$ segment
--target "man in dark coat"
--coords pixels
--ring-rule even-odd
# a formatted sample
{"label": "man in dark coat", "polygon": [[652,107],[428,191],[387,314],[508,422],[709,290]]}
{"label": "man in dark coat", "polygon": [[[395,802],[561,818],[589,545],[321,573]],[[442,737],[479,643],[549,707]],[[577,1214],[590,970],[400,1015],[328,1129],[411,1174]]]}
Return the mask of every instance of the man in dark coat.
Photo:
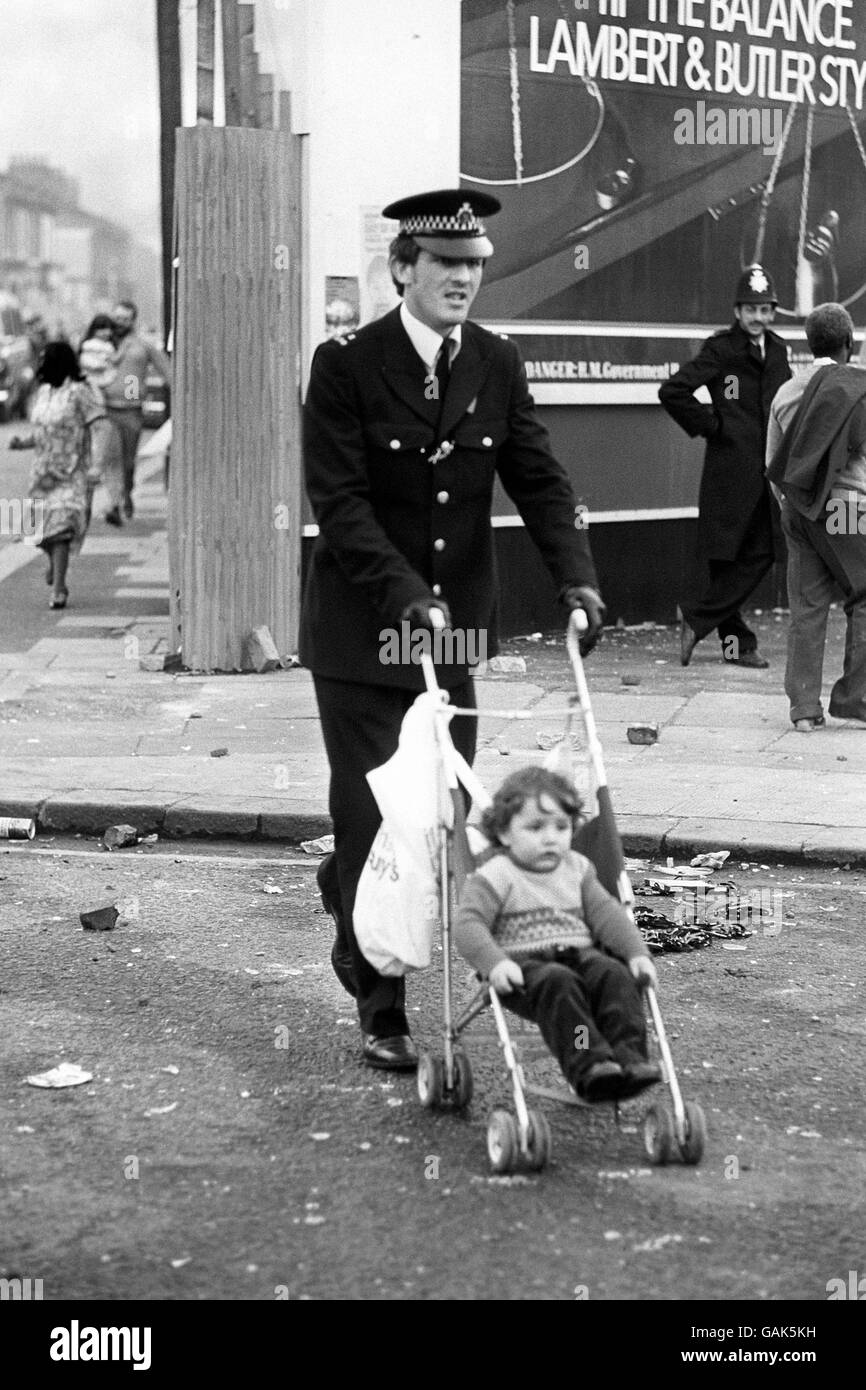
{"label": "man in dark coat", "polygon": [[[702,435],[708,439],[699,497],[698,547],[709,568],[709,582],[702,595],[681,605],[681,663],[688,666],[695,645],[716,628],[725,662],[764,670],[769,664],[758,652],[756,636],[745,622],[739,609],[780,555],[778,512],[763,472],[769,408],[779,387],[791,377],[785,342],[769,329],[777,301],[772,281],[760,265],[753,265],[744,272],[737,286],[734,323],[705,341],[698,355],[663,384],[658,394],[663,407],[690,436]],[[698,403],[693,394],[702,385],[709,389],[712,405]]]}
{"label": "man in dark coat", "polygon": [[805,333],[814,357],[813,365],[781,388],[772,406],[767,443],[767,474],[781,497],[781,519],[788,546],[788,591],[791,616],[785,682],[794,729],[808,734],[825,725],[821,696],[826,629],[830,605],[841,588],[845,600],[846,630],[843,671],[830,693],[829,714],[866,724],[866,372],[849,364],[854,348],[854,324],[846,309],[836,302],[818,306],[805,321]]}
{"label": "man in dark coat", "polygon": [[[321,344],[314,357],[304,415],[304,452],[307,489],[319,528],[303,603],[300,658],[312,672],[331,773],[330,800],[336,852],[319,867],[319,886],[338,928],[332,959],[338,978],[356,996],[368,1065],[410,1070],[418,1060],[406,1021],[403,980],[377,974],[355,942],[352,913],[358,882],[381,819],[365,775],[395,753],[403,716],[424,686],[416,638],[444,622],[452,641],[432,645],[438,679],[458,707],[475,707],[470,667],[480,654],[496,654],[496,583],[490,515],[496,477],[515,503],[568,609],[583,608],[589,623],[583,646],[589,650],[601,632],[604,613],[585,531],[575,524],[576,508],[568,478],[551,453],[548,437],[536,414],[517,347],[467,320],[491,246],[480,218],[500,209],[494,197],[452,189],[402,200],[383,213],[401,221],[391,252],[391,272],[403,301],[398,308],[353,334]],[[455,744],[470,763],[475,750],[476,720],[463,716],[450,725]]]}

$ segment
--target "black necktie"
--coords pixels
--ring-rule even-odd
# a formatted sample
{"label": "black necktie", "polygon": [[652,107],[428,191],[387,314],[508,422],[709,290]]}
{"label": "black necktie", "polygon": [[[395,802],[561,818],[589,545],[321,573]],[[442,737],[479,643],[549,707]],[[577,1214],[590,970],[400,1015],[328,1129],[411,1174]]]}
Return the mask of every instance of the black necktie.
{"label": "black necktie", "polygon": [[444,401],[450,375],[450,358],[452,341],[451,336],[444,338],[438,354],[435,372],[438,385],[438,398],[440,405],[440,415]]}

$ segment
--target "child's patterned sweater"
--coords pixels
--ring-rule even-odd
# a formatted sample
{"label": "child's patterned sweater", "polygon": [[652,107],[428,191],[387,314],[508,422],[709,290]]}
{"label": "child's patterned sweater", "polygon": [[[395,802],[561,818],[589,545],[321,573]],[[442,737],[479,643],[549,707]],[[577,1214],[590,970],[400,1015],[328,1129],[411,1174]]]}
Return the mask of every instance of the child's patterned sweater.
{"label": "child's patterned sweater", "polygon": [[506,958],[516,959],[549,952],[558,947],[582,949],[592,946],[605,948],[624,961],[650,952],[626,910],[600,885],[594,866],[586,857],[571,849],[554,871],[535,872],[517,865],[507,853],[497,855],[481,865],[467,881],[460,902],[454,929],[455,945],[465,959],[486,978],[496,962]]}

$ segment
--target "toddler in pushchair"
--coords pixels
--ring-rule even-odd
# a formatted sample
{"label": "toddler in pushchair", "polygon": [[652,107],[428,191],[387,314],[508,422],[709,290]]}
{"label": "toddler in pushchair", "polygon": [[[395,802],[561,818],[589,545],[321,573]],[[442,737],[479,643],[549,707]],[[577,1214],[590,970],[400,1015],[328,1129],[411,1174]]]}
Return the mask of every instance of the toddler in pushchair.
{"label": "toddler in pushchair", "polygon": [[467,880],[457,910],[453,940],[458,951],[496,991],[508,1009],[537,1025],[571,1087],[588,1103],[631,1098],[662,1079],[659,1064],[648,1061],[646,1028],[640,987],[644,982],[657,989],[656,971],[648,949],[626,909],[602,887],[591,861],[571,846],[580,808],[577,792],[563,776],[537,765],[514,772],[500,787],[482,816],[481,829],[497,849]]}

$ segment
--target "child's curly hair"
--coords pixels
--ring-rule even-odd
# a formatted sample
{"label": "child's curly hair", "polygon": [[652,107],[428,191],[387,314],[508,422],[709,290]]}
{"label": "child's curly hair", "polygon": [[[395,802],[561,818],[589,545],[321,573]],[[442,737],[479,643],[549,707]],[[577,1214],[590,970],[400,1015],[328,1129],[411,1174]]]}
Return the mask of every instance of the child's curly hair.
{"label": "child's curly hair", "polygon": [[498,842],[500,833],[507,828],[513,818],[523,807],[528,800],[536,800],[546,795],[559,805],[571,818],[574,827],[580,815],[581,803],[575,787],[564,777],[541,766],[531,766],[519,770],[508,776],[495,793],[491,806],[484,811],[481,818],[481,829],[492,842]]}

